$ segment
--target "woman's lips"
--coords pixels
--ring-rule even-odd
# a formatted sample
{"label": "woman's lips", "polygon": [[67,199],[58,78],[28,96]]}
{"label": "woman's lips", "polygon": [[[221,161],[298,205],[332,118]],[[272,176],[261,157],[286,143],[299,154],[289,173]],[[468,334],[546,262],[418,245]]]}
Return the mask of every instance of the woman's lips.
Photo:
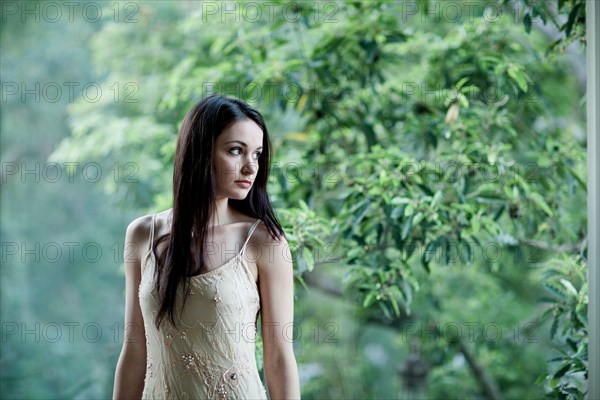
{"label": "woman's lips", "polygon": [[252,184],[252,182],[251,181],[243,180],[241,181],[236,181],[237,184],[245,188],[249,188]]}

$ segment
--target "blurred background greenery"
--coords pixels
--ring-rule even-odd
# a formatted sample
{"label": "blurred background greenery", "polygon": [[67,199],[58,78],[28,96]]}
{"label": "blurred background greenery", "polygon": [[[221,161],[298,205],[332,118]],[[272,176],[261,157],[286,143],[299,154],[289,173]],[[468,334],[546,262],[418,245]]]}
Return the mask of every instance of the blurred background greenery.
{"label": "blurred background greenery", "polygon": [[178,124],[192,104],[213,91],[242,98],[259,108],[267,120],[275,152],[269,191],[293,248],[297,290],[294,340],[304,399],[423,398],[582,398],[585,391],[587,358],[586,212],[584,7],[582,0],[545,1],[419,1],[202,2],[198,1],[99,2],[3,1],[0,33],[2,97],[1,110],[1,313],[0,398],[110,398],[114,371],[121,347],[124,304],[123,244],[126,225],[137,216],[159,212],[171,206],[172,165]]}

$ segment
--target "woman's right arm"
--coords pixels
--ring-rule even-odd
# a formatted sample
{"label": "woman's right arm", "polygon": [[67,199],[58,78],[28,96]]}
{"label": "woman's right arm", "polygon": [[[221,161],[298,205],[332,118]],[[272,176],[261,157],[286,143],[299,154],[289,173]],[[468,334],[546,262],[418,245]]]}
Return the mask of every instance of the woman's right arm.
{"label": "woman's right arm", "polygon": [[124,330],[124,340],[122,349],[116,366],[114,384],[113,399],[140,399],[143,391],[146,369],[146,342],[145,331],[138,293],[141,277],[141,258],[143,253],[141,244],[148,242],[149,225],[142,216],[130,223],[126,231],[124,250],[124,260],[126,284]]}

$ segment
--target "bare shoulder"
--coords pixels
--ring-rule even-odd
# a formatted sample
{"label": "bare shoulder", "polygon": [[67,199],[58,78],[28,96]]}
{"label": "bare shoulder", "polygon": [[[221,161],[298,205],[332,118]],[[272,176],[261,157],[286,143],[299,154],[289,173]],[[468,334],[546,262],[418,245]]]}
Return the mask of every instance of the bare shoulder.
{"label": "bare shoulder", "polygon": [[291,253],[289,248],[289,244],[285,236],[273,237],[268,230],[264,222],[262,222],[257,225],[252,237],[252,247],[258,251],[257,264],[260,268],[270,267],[268,266],[291,263]]}
{"label": "bare shoulder", "polygon": [[279,245],[286,244],[287,246],[287,239],[283,236],[279,236],[278,238],[274,238],[268,230],[266,224],[262,220],[258,224],[253,234],[252,238],[256,244],[261,246],[265,244],[271,245],[271,246],[275,244]]}
{"label": "bare shoulder", "polygon": [[145,215],[135,219],[128,224],[127,229],[127,233],[131,240],[142,241],[148,237],[150,230],[152,215]]}
{"label": "bare shoulder", "polygon": [[143,255],[142,249],[146,249],[149,244],[149,237],[152,218],[152,215],[145,215],[135,219],[128,224],[126,232],[126,241],[125,246],[132,251],[131,258],[139,260]]}
{"label": "bare shoulder", "polygon": [[145,215],[137,218],[130,223],[127,229],[128,233],[130,233],[133,239],[137,239],[147,243],[149,239],[152,219],[155,215],[155,235],[154,233],[155,239],[158,235],[170,231],[170,220],[169,220],[171,209],[152,215]]}

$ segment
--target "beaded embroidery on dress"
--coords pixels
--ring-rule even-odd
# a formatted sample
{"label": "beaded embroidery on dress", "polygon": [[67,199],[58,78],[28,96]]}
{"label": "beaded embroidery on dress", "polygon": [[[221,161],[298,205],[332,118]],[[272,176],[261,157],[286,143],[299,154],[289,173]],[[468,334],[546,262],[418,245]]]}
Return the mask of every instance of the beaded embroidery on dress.
{"label": "beaded embroidery on dress", "polygon": [[146,334],[147,366],[142,399],[268,399],[256,366],[255,352],[256,326],[260,302],[258,288],[244,258],[246,245],[261,219],[256,221],[249,230],[247,238],[238,255],[219,267],[206,273],[193,276],[190,283],[190,294],[186,301],[183,314],[179,318],[182,301],[182,289],[178,290],[175,314],[180,330],[176,330],[167,318],[162,322],[159,332],[153,322],[159,308],[158,296],[153,278],[155,263],[152,247],[155,216],[152,217],[149,251],[142,263],[142,276],[139,288],[139,296]]}

